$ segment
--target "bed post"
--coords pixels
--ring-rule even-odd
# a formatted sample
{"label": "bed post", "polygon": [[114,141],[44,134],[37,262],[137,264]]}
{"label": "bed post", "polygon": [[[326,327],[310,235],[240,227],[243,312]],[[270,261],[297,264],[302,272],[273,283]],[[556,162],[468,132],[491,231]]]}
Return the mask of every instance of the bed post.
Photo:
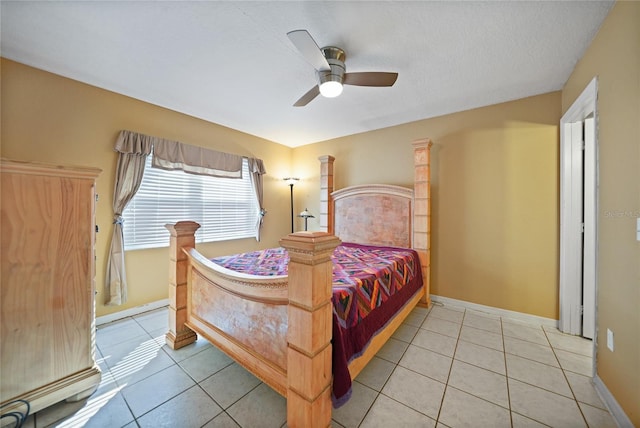
{"label": "bed post", "polygon": [[331,345],[333,316],[331,300],[332,292],[332,275],[333,265],[331,257],[335,248],[341,241],[336,237],[324,232],[299,232],[280,239],[280,243],[288,252],[290,259],[288,268],[289,288],[288,323],[287,340],[288,344],[287,359],[287,426],[291,428],[330,427],[331,421],[332,349]]}
{"label": "bed post", "polygon": [[170,231],[170,261],[169,284],[169,329],[165,338],[167,344],[173,349],[178,349],[196,341],[197,337],[195,332],[184,325],[187,319],[187,292],[188,260],[187,255],[183,252],[182,248],[195,248],[195,232],[200,226],[197,222],[183,221],[175,224],[168,224],[164,226]]}
{"label": "bed post", "polygon": [[425,288],[425,295],[421,303],[429,306],[431,305],[430,292],[430,253],[431,220],[430,211],[431,206],[430,185],[430,148],[433,144],[429,138],[412,141],[414,152],[414,208],[413,247],[418,253],[420,258]]}
{"label": "bed post", "polygon": [[330,200],[331,194],[334,189],[333,174],[333,165],[335,158],[330,155],[319,156],[319,159],[321,163],[320,188],[320,224],[321,230],[334,235],[334,220],[333,205]]}

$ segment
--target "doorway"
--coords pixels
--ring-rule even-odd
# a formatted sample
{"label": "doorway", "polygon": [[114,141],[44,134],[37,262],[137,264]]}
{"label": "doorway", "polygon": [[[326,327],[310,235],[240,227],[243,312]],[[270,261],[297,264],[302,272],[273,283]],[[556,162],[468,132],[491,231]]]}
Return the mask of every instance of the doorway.
{"label": "doorway", "polygon": [[562,118],[560,122],[560,311],[559,329],[563,332],[595,340],[596,334],[596,305],[597,267],[596,262],[597,234],[597,115],[597,78],[594,78]]}

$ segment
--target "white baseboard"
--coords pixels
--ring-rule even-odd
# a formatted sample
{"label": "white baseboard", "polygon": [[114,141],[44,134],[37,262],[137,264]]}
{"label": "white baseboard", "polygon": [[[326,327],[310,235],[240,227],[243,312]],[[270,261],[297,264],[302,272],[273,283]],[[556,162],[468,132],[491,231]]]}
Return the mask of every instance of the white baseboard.
{"label": "white baseboard", "polygon": [[154,302],[153,302],[139,306],[114,313],[102,316],[96,318],[96,326],[106,324],[114,321],[132,316],[138,315],[145,312],[164,307],[169,305],[169,299],[164,299]]}
{"label": "white baseboard", "polygon": [[599,378],[597,374],[593,377],[594,386],[597,392],[619,427],[624,428],[633,428],[634,426],[632,422],[614,397],[600,378]]}
{"label": "white baseboard", "polygon": [[503,317],[530,324],[547,326],[557,328],[558,326],[558,320],[542,317],[524,313],[497,308],[455,299],[431,294],[430,296],[433,302],[437,302],[445,305],[460,307]]}

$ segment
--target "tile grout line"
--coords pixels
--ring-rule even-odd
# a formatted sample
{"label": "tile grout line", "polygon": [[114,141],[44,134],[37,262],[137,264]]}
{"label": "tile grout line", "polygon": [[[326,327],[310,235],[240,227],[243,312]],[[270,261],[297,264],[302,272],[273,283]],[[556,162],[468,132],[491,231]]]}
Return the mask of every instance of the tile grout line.
{"label": "tile grout line", "polygon": [[[452,322],[451,319],[441,318],[431,312],[436,307],[440,307],[447,309],[444,305],[434,305],[427,310],[425,315],[415,332],[411,335],[406,347],[399,357],[397,362],[392,362],[393,368],[389,375],[376,393],[375,397],[371,404],[367,409],[357,426],[362,426],[365,419],[370,414],[374,404],[379,398],[382,395],[419,413],[433,421],[433,418],[418,410],[414,409],[403,402],[397,400],[382,393],[382,391],[389,381],[395,371],[397,370],[399,363],[407,352],[409,346],[419,346],[413,344],[420,331],[429,319],[434,319]],[[563,367],[558,356],[558,351],[566,352],[572,354],[584,356],[583,354],[569,350],[563,349],[562,347],[556,348],[551,343],[551,338],[555,341],[558,336],[563,336],[562,332],[559,334],[552,331],[548,331],[542,328],[545,340],[551,349],[552,353],[562,372],[563,377],[567,383],[571,392],[571,396],[576,404],[585,424],[588,426],[587,418],[580,405],[581,401],[579,401],[576,395],[576,391],[581,391],[577,386],[575,389],[569,381],[568,372],[572,374],[588,377],[574,370],[568,370]],[[513,339],[537,345],[544,346],[544,345],[518,337],[513,334],[505,335],[505,320],[501,317],[497,317],[500,321],[500,332],[503,349],[502,349],[506,383],[507,390],[508,408],[511,426],[514,427],[513,409],[510,395],[509,374],[507,363],[506,341]],[[226,411],[232,406],[257,388],[261,386],[263,382],[259,382],[258,385],[253,388],[237,400],[232,403],[225,410],[201,385],[201,383],[228,367],[228,365],[219,370],[215,373],[210,374],[199,383],[188,373],[184,370],[178,361],[177,361],[165,350],[163,345],[160,345],[160,349],[171,359],[173,365],[177,365],[208,397],[221,408],[221,412],[206,423],[209,423],[220,415],[224,414],[241,428],[247,428],[242,426]],[[474,318],[469,317],[475,313],[472,311],[467,313],[467,310],[456,312],[462,312],[463,316],[460,322],[455,344],[451,361],[446,379],[444,383],[444,390],[435,420],[436,424],[441,423],[439,421],[442,413],[444,401],[450,385],[449,384],[452,373],[452,366],[456,359],[456,355],[460,344],[463,339],[461,339],[461,331],[466,318],[470,323]],[[132,426],[137,426],[139,419],[170,401],[184,392],[184,391],[170,398],[153,408],[138,417],[134,416],[128,401],[121,395],[125,405],[133,418],[131,422],[133,422]],[[522,381],[520,381],[514,378],[513,380],[555,394],[565,397],[570,399],[568,395],[564,395],[548,389]],[[551,367],[556,367],[549,364],[527,357],[509,353],[511,355]],[[131,316],[130,318],[150,336],[152,340],[156,339],[147,329],[142,326],[138,320]],[[33,428],[44,428],[37,423],[39,414],[33,413]],[[524,415],[516,411],[521,418],[527,418],[540,423],[536,418]],[[105,361],[104,365],[108,374],[112,376],[112,369]],[[97,354],[96,356],[100,355],[103,359],[105,358],[96,341]],[[63,418],[46,426],[52,427],[66,419],[64,416]],[[580,349],[570,341],[566,343],[567,346],[573,346],[573,349]],[[471,342],[467,342],[479,346],[492,350],[496,349]],[[477,396],[474,394],[470,394],[484,401],[494,404],[493,402]],[[190,356],[186,358],[192,357],[207,349],[203,349]],[[436,331],[424,329],[425,331],[429,331],[438,334],[443,334]],[[441,355],[446,355],[426,348],[424,348],[432,352],[435,352]],[[136,383],[140,382],[148,377],[137,380]],[[333,422],[341,426],[339,422],[332,419]],[[564,342],[559,342],[560,346],[565,346]],[[474,364],[470,364],[476,367],[483,368]],[[114,385],[118,385],[113,378]],[[491,332],[492,331],[483,329],[482,330]],[[367,385],[362,384],[367,387],[373,389]],[[457,390],[459,388],[450,387]],[[281,428],[286,427],[286,423]],[[447,315],[444,312],[442,316]],[[593,356],[591,359],[593,365]],[[581,365],[576,368],[581,368]],[[493,371],[488,369],[484,370]]]}
{"label": "tile grout line", "polygon": [[511,397],[509,383],[509,374],[507,366],[506,355],[507,355],[505,341],[504,331],[503,324],[503,320],[500,316],[500,325],[502,342],[503,350],[503,355],[505,374],[505,380],[507,391],[507,397],[509,409],[509,416],[511,427],[513,428],[514,424],[513,423],[513,410],[511,401]]}
{"label": "tile grout line", "polygon": [[[427,312],[425,317],[417,328],[416,332],[413,335],[407,346],[398,359],[398,362],[391,362],[394,364],[393,370],[391,372],[388,377],[380,388],[380,391],[376,391],[376,396],[367,410],[364,414],[361,421],[359,422],[358,427],[360,427],[364,421],[378,399],[380,395],[384,395],[388,398],[401,404],[404,406],[409,407],[404,403],[400,402],[397,400],[382,393],[382,391],[388,382],[399,365],[399,363],[402,359],[423,325],[426,321],[431,312],[431,308],[427,308]],[[373,389],[367,385],[363,385],[371,389]],[[357,381],[354,378],[353,382]],[[384,360],[390,362],[389,360]],[[428,415],[424,415],[428,417]]]}
{"label": "tile grout line", "polygon": [[548,332],[543,329],[545,336],[549,342],[552,351],[561,369],[563,377],[567,383],[575,402],[578,409],[582,417],[584,422],[587,427],[589,426],[588,422],[576,396],[572,386],[566,374],[566,371],[559,359],[556,353],[556,350],[549,339]]}
{"label": "tile grout line", "polygon": [[463,313],[463,316],[460,323],[460,329],[458,330],[458,334],[456,338],[456,345],[454,349],[454,352],[451,358],[451,363],[445,384],[445,388],[440,404],[436,420],[437,425],[440,421],[440,417],[442,410],[446,394],[449,387],[449,381],[457,349],[459,344],[462,327],[464,323],[464,319],[466,316],[466,308]]}
{"label": "tile grout line", "polygon": [[[130,404],[123,393],[122,397],[133,418],[133,420],[139,427],[138,421],[139,419],[152,412],[193,387],[197,386],[221,408],[223,412],[227,412],[213,398],[209,396],[195,379],[181,367],[179,363],[172,358],[163,348],[161,344],[158,349],[170,358],[172,362],[171,366],[161,370],[146,377],[140,379],[130,385],[134,385],[149,378],[149,377],[161,372],[174,365],[176,366],[190,378],[195,384],[185,390],[178,393],[144,413],[138,416],[134,414]],[[148,334],[152,341],[159,345],[153,336],[151,338],[151,333],[140,324],[133,316],[127,318],[130,318]],[[116,376],[111,372],[112,368],[107,364],[108,371],[116,382]]]}
{"label": "tile grout line", "polygon": [[[135,424],[139,426],[138,419],[160,407],[192,388],[197,386],[205,394],[221,409],[221,412],[205,423],[205,425],[224,413],[235,423],[242,428],[241,425],[226,411],[243,398],[260,386],[263,382],[258,383],[255,387],[251,389],[245,394],[225,408],[212,397],[200,384],[201,383],[233,364],[233,362],[208,376],[206,378],[199,382],[181,366],[179,362],[173,359],[169,353],[164,350],[164,344],[159,347],[172,361],[172,365],[176,366],[188,377],[194,382],[194,385],[169,398],[152,409],[137,417],[134,414],[124,396],[125,402],[134,417]],[[146,330],[134,317],[130,317],[142,328],[151,336],[151,333]],[[181,361],[184,361],[206,350],[207,349],[203,349],[190,356]],[[149,377],[138,380],[137,383]]]}
{"label": "tile grout line", "polygon": [[[505,372],[505,379],[506,379],[509,408],[511,425],[513,426],[513,412],[546,426],[548,426],[540,421],[531,417],[522,415],[519,413],[514,411],[511,404],[511,399],[510,395],[508,367],[506,359],[507,359],[507,355],[505,343],[505,338],[503,326],[503,321],[502,317],[499,317],[500,322],[503,350],[502,355],[503,353]],[[551,390],[513,378],[513,379],[535,388],[536,388],[562,396],[563,395]],[[555,368],[555,367],[545,363],[525,357],[514,354],[510,354],[516,357]],[[506,336],[508,338],[521,340],[530,343],[536,344],[537,343],[527,341],[518,337]],[[564,373],[564,371],[558,362],[560,370]],[[549,347],[553,349],[553,348],[549,342]],[[484,348],[493,349],[486,347]]]}
{"label": "tile grout line", "polygon": [[[503,360],[505,368],[505,373],[499,373],[478,365],[460,360],[459,361],[477,368],[491,372],[504,377],[507,385],[507,394],[508,392],[508,382],[506,372],[506,354],[504,350],[504,336],[502,333],[502,325],[501,328],[501,333],[497,333],[494,331],[476,327],[469,325],[465,325],[470,328],[473,328],[494,334],[499,334],[503,341],[503,350],[501,351],[494,349],[496,348],[489,347],[472,342],[468,342],[458,336],[456,344],[456,352],[460,341],[491,350],[491,351],[500,352],[503,356]],[[508,394],[508,407],[493,402],[485,398],[452,386],[451,388],[461,391],[485,402],[503,408],[511,413],[510,398]],[[464,325],[465,327],[464,320],[466,316],[466,311],[465,309],[463,318],[460,323],[461,329]],[[493,318],[501,322],[502,322],[501,317]],[[452,365],[455,359],[455,350],[452,359]],[[441,318],[437,318],[443,320],[452,322],[452,321]],[[448,380],[447,381],[446,387],[450,387]],[[444,401],[444,396],[441,405]],[[510,422],[511,420],[511,414],[510,416]]]}
{"label": "tile grout line", "polygon": [[[546,389],[547,388],[542,388],[536,385],[531,384],[514,378],[514,380],[516,380],[530,386],[538,388],[543,390],[545,391],[552,392],[554,392]],[[553,352],[553,349],[544,329],[545,328],[541,328],[549,345]],[[528,416],[524,416],[526,417],[537,422],[541,424],[548,425],[536,419],[532,418]],[[508,370],[507,368],[506,357],[507,353],[505,348],[505,370]],[[520,357],[528,360],[531,361],[540,362],[524,357]],[[558,360],[558,364],[561,369],[560,363]],[[508,375],[508,371],[507,372],[507,377]],[[554,356],[555,358],[555,354],[554,352]],[[517,355],[514,356],[518,357]],[[540,363],[543,364],[545,363]],[[549,366],[552,367],[554,366]]]}

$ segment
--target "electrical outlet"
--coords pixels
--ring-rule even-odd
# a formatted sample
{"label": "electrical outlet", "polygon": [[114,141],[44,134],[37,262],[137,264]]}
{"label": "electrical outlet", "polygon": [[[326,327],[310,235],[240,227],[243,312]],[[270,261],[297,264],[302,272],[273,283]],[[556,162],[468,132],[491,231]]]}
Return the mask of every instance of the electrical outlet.
{"label": "electrical outlet", "polygon": [[613,332],[609,329],[607,329],[607,348],[611,351],[613,352],[614,350],[614,336]]}

